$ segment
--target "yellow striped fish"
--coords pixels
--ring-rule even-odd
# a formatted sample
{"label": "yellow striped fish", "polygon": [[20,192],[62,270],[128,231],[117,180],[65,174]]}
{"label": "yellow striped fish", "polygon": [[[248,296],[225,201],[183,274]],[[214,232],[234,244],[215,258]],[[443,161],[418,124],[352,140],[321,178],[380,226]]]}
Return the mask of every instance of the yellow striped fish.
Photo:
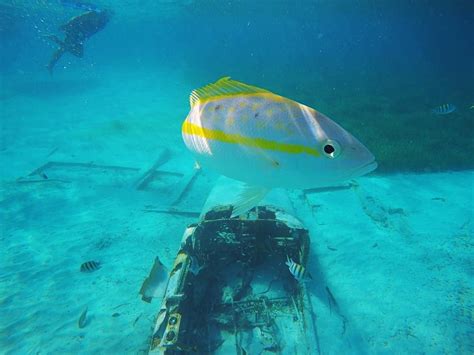
{"label": "yellow striped fish", "polygon": [[341,127],[324,115],[309,107],[260,88],[245,84],[226,77],[202,88],[192,91],[190,98],[191,109],[182,126],[182,135],[187,148],[194,153],[199,165],[210,167],[231,178],[245,182],[247,187],[234,205],[233,216],[239,215],[256,206],[269,190],[274,187],[293,188],[310,188],[326,186],[363,175],[375,169],[377,164],[371,152],[355,138]]}

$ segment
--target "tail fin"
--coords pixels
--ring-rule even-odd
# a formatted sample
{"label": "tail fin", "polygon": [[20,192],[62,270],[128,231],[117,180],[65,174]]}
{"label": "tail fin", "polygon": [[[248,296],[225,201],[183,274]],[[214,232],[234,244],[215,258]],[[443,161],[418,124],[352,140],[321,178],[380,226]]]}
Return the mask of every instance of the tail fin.
{"label": "tail fin", "polygon": [[50,61],[47,65],[46,67],[51,75],[52,75],[53,69],[58,60],[59,60],[64,53],[65,51],[63,47],[60,47],[59,49],[54,52]]}
{"label": "tail fin", "polygon": [[48,35],[44,35],[43,37],[48,39],[62,47],[63,45],[64,47],[64,42],[59,39],[56,35],[50,34],[46,34]]}

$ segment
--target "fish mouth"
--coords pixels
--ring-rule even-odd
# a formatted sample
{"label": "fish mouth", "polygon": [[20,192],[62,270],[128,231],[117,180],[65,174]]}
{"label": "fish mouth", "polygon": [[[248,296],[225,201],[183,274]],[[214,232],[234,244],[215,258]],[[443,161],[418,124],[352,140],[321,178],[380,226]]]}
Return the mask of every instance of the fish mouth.
{"label": "fish mouth", "polygon": [[357,177],[365,175],[371,172],[377,168],[379,166],[378,165],[375,159],[371,160],[371,161],[356,169],[355,169],[353,173],[354,177]]}

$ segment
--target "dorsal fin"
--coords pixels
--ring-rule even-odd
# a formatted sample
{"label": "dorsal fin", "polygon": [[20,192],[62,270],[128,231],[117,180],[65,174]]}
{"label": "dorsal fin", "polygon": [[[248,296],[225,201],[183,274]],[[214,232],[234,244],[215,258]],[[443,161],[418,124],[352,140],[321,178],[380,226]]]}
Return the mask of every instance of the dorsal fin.
{"label": "dorsal fin", "polygon": [[228,95],[244,94],[257,93],[269,93],[268,90],[263,89],[233,80],[229,77],[223,77],[214,83],[210,84],[198,89],[193,90],[190,96],[190,103],[191,107],[200,100],[206,99],[217,96]]}

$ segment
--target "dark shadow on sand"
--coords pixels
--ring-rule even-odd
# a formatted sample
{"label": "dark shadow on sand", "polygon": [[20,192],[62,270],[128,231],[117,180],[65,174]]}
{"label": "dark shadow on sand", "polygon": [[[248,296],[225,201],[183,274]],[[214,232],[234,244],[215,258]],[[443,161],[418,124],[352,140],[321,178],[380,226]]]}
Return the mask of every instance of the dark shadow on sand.
{"label": "dark shadow on sand", "polygon": [[[363,331],[357,328],[355,324],[351,320],[351,312],[340,305],[339,300],[344,303],[344,296],[334,293],[330,288],[328,284],[328,279],[324,270],[318,259],[317,253],[311,248],[309,258],[312,268],[312,278],[309,282],[317,286],[311,288],[310,292],[322,302],[329,309],[330,317],[334,317],[339,324],[339,328],[333,326],[334,330],[334,341],[341,343],[337,348],[349,347],[353,353],[364,354],[368,353],[368,348],[367,344],[364,340]],[[327,353],[329,350],[324,347],[328,344],[320,344],[322,354]],[[319,317],[317,308],[312,308],[317,320]],[[319,321],[318,326],[321,326],[323,323]]]}

